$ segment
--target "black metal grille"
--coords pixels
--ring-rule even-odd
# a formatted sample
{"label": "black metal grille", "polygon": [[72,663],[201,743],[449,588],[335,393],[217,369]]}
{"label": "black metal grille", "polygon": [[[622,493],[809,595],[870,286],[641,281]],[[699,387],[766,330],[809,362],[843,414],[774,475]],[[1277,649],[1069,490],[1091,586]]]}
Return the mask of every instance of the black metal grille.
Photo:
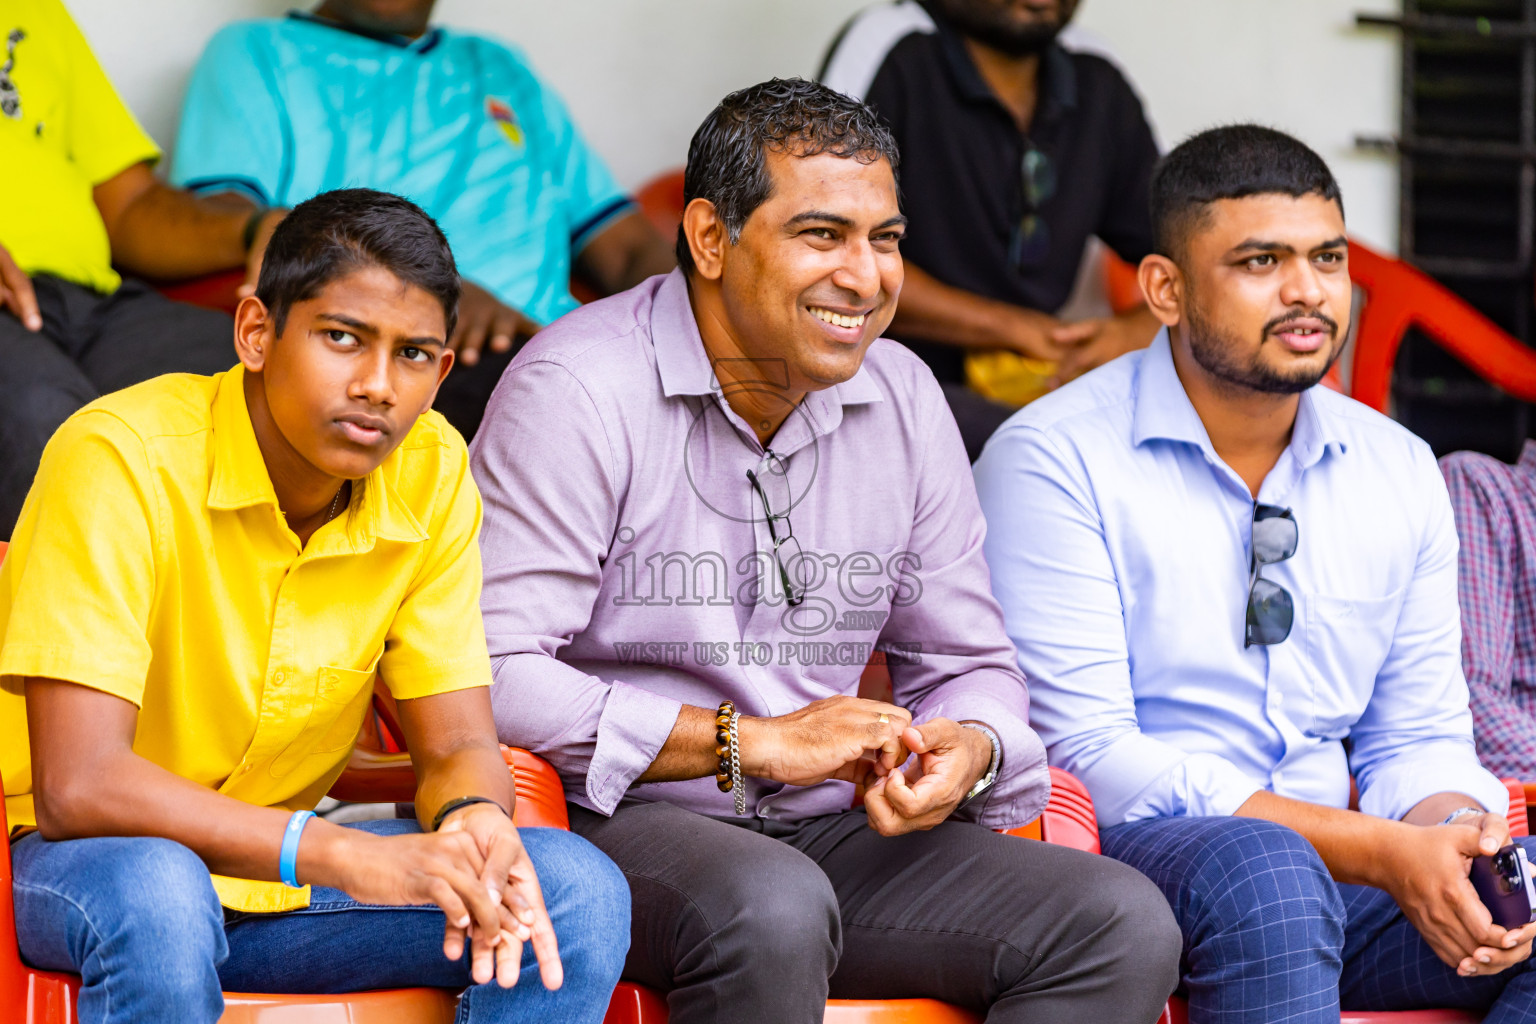
{"label": "black metal grille", "polygon": [[[1533,314],[1533,220],[1536,210],[1536,0],[1403,0],[1402,16],[1357,15],[1359,23],[1399,28],[1402,39],[1402,123],[1396,140],[1361,138],[1361,145],[1395,148],[1400,166],[1400,251],[1402,258],[1424,270],[1528,346],[1536,342],[1536,318]],[[1530,408],[1486,383],[1424,336],[1410,331],[1399,354],[1392,379],[1395,416],[1431,443],[1438,454],[1469,447],[1512,461],[1536,424]]]}

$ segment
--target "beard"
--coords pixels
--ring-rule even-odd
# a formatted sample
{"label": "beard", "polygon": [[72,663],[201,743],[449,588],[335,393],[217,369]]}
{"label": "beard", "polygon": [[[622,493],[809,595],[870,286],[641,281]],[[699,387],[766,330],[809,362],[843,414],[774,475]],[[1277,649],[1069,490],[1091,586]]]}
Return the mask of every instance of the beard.
{"label": "beard", "polygon": [[937,5],[944,16],[963,34],[995,50],[1014,57],[1037,55],[1051,45],[1076,12],[1077,0],[1060,0],[1060,15],[1055,21],[1033,20],[1021,23],[1011,15],[1009,0],[939,0]]}
{"label": "beard", "polygon": [[[1303,392],[1318,384],[1342,352],[1337,322],[1318,311],[1296,311],[1277,317],[1266,323],[1259,333],[1260,345],[1247,359],[1240,354],[1245,347],[1240,337],[1223,331],[1206,319],[1192,295],[1185,313],[1191,354],[1197,364],[1220,383],[1232,389],[1284,395]],[[1319,320],[1328,327],[1331,351],[1321,368],[1306,363],[1283,371],[1270,366],[1263,361],[1263,347],[1272,331],[1287,323],[1305,317]]]}

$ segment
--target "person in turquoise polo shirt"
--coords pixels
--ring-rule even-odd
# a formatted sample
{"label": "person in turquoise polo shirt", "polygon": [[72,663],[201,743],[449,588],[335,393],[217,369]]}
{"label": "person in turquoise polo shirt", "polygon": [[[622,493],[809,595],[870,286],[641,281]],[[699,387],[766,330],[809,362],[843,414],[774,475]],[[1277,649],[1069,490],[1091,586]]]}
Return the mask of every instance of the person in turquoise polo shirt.
{"label": "person in turquoise polo shirt", "polygon": [[578,306],[569,284],[573,268],[601,294],[615,293],[676,265],[671,245],[652,228],[580,134],[559,97],[538,78],[520,51],[492,39],[429,24],[435,0],[325,0],[313,11],[228,25],[213,37],[194,72],[187,92],[171,175],[176,183],[201,192],[238,192],[269,206],[290,206],[330,188],[364,186],[406,195],[439,222],[449,239],[465,280],[459,328],[452,342],[461,364],[440,391],[436,407],[467,437],[476,430],[486,401],[519,339]]}

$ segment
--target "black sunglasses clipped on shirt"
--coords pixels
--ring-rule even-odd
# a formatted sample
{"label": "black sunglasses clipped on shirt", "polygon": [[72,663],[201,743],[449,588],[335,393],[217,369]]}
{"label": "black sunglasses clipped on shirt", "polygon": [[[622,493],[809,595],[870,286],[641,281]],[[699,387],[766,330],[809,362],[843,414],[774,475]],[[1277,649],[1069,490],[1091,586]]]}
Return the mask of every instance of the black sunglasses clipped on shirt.
{"label": "black sunglasses clipped on shirt", "polygon": [[1299,536],[1298,525],[1290,509],[1255,503],[1251,535],[1250,583],[1246,612],[1245,647],[1278,644],[1287,639],[1293,626],[1295,610],[1294,600],[1289,590],[1261,576],[1263,567],[1289,559],[1296,553]]}

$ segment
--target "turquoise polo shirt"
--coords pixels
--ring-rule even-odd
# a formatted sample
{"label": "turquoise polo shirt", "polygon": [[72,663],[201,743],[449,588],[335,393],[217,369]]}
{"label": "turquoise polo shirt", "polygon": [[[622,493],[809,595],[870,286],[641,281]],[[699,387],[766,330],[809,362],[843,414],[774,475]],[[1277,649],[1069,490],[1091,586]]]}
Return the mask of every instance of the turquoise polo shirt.
{"label": "turquoise polo shirt", "polygon": [[297,12],[285,18],[234,23],[214,35],[189,84],[171,171],[173,182],[200,191],[240,190],[266,204],[290,206],[326,190],[368,186],[409,197],[438,221],[450,241],[461,273],[536,320],[549,323],[578,305],[569,290],[572,256],[614,219],[632,210],[632,203],[576,129],[559,97],[541,82],[518,51],[494,40],[436,27],[417,39],[361,33]]}

